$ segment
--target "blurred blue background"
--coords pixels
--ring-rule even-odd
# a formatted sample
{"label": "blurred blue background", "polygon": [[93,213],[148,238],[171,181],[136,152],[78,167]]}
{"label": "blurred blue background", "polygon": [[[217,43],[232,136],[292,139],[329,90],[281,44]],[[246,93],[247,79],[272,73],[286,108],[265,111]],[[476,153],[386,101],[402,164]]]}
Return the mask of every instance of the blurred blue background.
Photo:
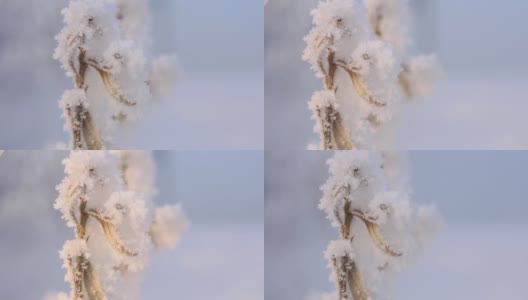
{"label": "blurred blue background", "polygon": [[[398,121],[399,129],[395,137],[396,149],[408,150],[473,149],[528,149],[528,138],[524,132],[528,124],[525,113],[528,109],[527,95],[528,91],[528,40],[524,37],[528,34],[528,30],[524,23],[528,2],[513,0],[498,1],[489,0],[445,1],[437,0],[409,0],[413,19],[412,34],[415,43],[411,48],[411,54],[436,52],[444,69],[445,77],[436,85],[432,96],[403,105],[401,116]],[[305,45],[302,39],[311,29],[310,10],[316,7],[318,0],[270,0],[265,9],[265,129],[266,149],[302,149],[319,138],[312,131],[313,125],[307,105],[312,93],[322,87],[322,83],[315,77],[308,64],[300,59]]]}
{"label": "blurred blue background", "polygon": [[[393,286],[387,291],[388,299],[403,300],[479,299],[483,300],[502,299],[521,300],[527,298],[524,281],[528,274],[528,203],[526,199],[526,170],[528,166],[528,152],[522,151],[409,151],[407,155],[413,202],[420,204],[435,204],[442,216],[443,226],[431,245],[399,276]],[[319,188],[328,178],[328,169],[325,162],[333,154],[321,151],[274,151],[265,153],[265,288],[266,299],[282,300],[297,299],[318,299],[309,297],[325,292],[333,292],[334,287],[329,281],[330,272],[323,257],[323,252],[329,241],[338,237],[338,233],[317,207],[322,194]]]}
{"label": "blurred blue background", "polygon": [[[146,269],[141,287],[141,299],[175,299],[263,300],[264,295],[263,178],[263,153],[258,151],[203,151],[191,152],[155,151],[154,156],[158,167],[156,180],[160,193],[155,199],[155,205],[181,203],[191,226],[174,250],[152,256],[150,265]],[[69,286],[63,280],[65,271],[58,253],[64,241],[73,237],[72,229],[67,227],[59,212],[53,209],[53,203],[57,196],[55,187],[64,177],[61,161],[68,153],[63,151],[6,151],[0,158],[0,277],[0,299],[14,299],[29,300],[42,299],[48,291],[69,291]]]}
{"label": "blurred blue background", "polygon": [[[136,149],[263,149],[263,15],[262,4],[253,1],[235,0],[224,2],[199,0],[193,1],[167,0],[150,1],[153,45],[147,52],[152,56],[175,52],[182,67],[183,77],[174,88],[174,92],[161,103],[156,103],[137,128]],[[54,37],[62,27],[61,9],[67,5],[68,0],[1,0],[0,5],[0,129],[0,147],[6,149],[33,149],[52,148],[58,142],[67,142],[68,136],[62,129],[64,123],[57,103],[64,90],[72,86],[71,79],[66,77],[58,62],[51,59],[56,43]]]}

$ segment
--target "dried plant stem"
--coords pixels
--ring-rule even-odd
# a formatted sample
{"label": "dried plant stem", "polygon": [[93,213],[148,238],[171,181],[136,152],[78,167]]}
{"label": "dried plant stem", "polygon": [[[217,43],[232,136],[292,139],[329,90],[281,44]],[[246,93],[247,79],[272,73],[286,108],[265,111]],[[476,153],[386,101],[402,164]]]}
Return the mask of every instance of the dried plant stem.
{"label": "dried plant stem", "polygon": [[87,64],[97,70],[106,89],[110,96],[120,103],[129,106],[134,106],[138,103],[129,100],[121,93],[119,88],[109,72],[110,68],[100,65],[96,60],[92,59],[87,59],[86,62]]}
{"label": "dried plant stem", "polygon": [[[107,299],[98,278],[92,266],[90,261],[81,255],[82,256],[75,257],[75,263],[72,257],[68,258],[68,266],[74,277],[73,282],[75,299],[83,299],[86,295],[88,300],[96,300]],[[87,201],[84,197],[80,198],[79,210],[80,216],[78,220],[74,218],[77,223],[75,229],[76,238],[85,240],[89,239],[86,233],[86,226],[89,218],[89,214],[86,207]]]}
{"label": "dried plant stem", "polygon": [[354,210],[352,215],[359,217],[363,221],[367,228],[369,235],[377,248],[381,251],[390,256],[397,257],[402,255],[402,253],[395,250],[388,244],[379,232],[378,227],[373,221],[373,220],[368,218],[362,211],[358,210]]}
{"label": "dried plant stem", "polygon": [[[333,105],[324,108],[324,112],[319,106],[317,109],[317,117],[322,129],[321,139],[323,140],[323,146],[324,150],[334,150],[334,143],[338,150],[350,150],[353,148],[353,144],[341,117],[339,113]],[[335,78],[338,65],[335,63],[335,51],[329,48],[326,60],[328,67],[328,71],[324,66],[323,60],[321,59],[318,64],[321,71],[324,75],[324,85],[326,90],[335,92],[337,88],[335,85]]]}
{"label": "dried plant stem", "polygon": [[385,107],[387,104],[377,100],[375,97],[370,94],[361,76],[358,72],[358,69],[350,66],[346,61],[342,60],[338,60],[336,63],[337,65],[347,72],[356,91],[361,98],[367,103],[373,106],[378,107]]}
{"label": "dried plant stem", "polygon": [[102,228],[106,238],[112,248],[122,254],[129,256],[137,256],[137,253],[127,248],[121,240],[114,227],[106,218],[102,216],[102,214],[94,210],[90,210],[89,215],[95,218],[100,224]]}
{"label": "dried plant stem", "polygon": [[354,86],[356,91],[360,97],[360,98],[364,100],[369,104],[376,107],[382,107],[386,106],[386,103],[383,103],[376,100],[369,92],[363,80],[359,74],[349,69],[345,69],[349,75]]}
{"label": "dried plant stem", "polygon": [[352,260],[349,264],[348,272],[347,273],[348,281],[354,300],[368,300],[368,294],[361,276],[358,270],[356,263]]}
{"label": "dried plant stem", "polygon": [[[85,148],[89,150],[100,150],[103,146],[98,135],[96,127],[89,111],[84,105],[80,104],[73,107],[67,107],[66,111],[72,132],[73,148],[77,150]],[[73,57],[70,61],[70,65],[75,72],[74,81],[76,88],[85,90],[86,91],[88,87],[85,83],[85,77],[88,66],[85,56],[87,51],[80,46],[77,59],[78,65],[78,69],[75,68]]]}
{"label": "dried plant stem", "polygon": [[332,134],[333,132],[334,139],[338,149],[343,150],[352,150],[353,146],[353,145],[348,135],[347,130],[344,125],[343,121],[339,113],[336,110],[335,115],[335,120],[333,123]]}
{"label": "dried plant stem", "polygon": [[97,130],[93,120],[88,110],[86,110],[86,112],[84,120],[84,125],[82,128],[82,132],[85,140],[86,146],[89,150],[90,149],[98,150],[103,148],[103,146],[98,136]]}
{"label": "dried plant stem", "polygon": [[399,73],[398,78],[399,84],[404,94],[407,98],[412,98],[413,96],[411,89],[409,80],[407,76],[408,76],[409,70],[406,64],[402,62],[402,71]]}
{"label": "dried plant stem", "polygon": [[[351,294],[353,300],[368,300],[368,294],[361,275],[355,262],[348,257],[345,256],[338,259],[334,257],[332,261],[334,267],[334,271],[337,277],[338,289],[340,300],[347,299],[349,294]],[[351,211],[351,200],[346,197],[343,209],[344,213],[344,218],[341,218],[338,211],[334,212],[341,225],[340,230],[341,239],[347,241],[352,242],[353,236],[350,235],[352,222],[354,215]]]}
{"label": "dried plant stem", "polygon": [[331,113],[330,111],[334,108],[330,106],[325,108],[324,115],[321,111],[320,107],[317,108],[317,113],[319,122],[322,129],[323,130],[322,137],[324,148],[326,150],[333,150],[332,135],[331,129],[333,124],[332,123]]}
{"label": "dried plant stem", "polygon": [[86,269],[84,273],[84,280],[89,299],[94,299],[96,300],[105,298],[105,294],[97,276],[90,262],[88,260],[86,263]]}

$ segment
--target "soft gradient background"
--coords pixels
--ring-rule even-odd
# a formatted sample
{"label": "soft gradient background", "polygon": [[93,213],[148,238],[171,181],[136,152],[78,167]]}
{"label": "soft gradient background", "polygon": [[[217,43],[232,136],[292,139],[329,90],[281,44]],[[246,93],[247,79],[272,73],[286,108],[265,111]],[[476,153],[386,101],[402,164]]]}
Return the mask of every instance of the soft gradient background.
{"label": "soft gradient background", "polygon": [[[444,226],[432,243],[400,276],[387,299],[396,300],[463,300],[468,299],[491,300],[497,299],[524,300],[528,292],[525,281],[528,276],[528,203],[526,199],[526,170],[528,166],[528,151],[412,151],[407,154],[414,203],[434,203],[442,214]],[[320,151],[287,152],[276,151],[265,153],[265,290],[266,299],[280,300],[303,299],[319,293],[332,291],[334,287],[328,280],[330,272],[323,257],[323,252],[329,240],[337,238],[338,233],[317,207],[321,194],[319,186],[326,181],[328,172],[325,162],[332,154]]]}
{"label": "soft gradient background", "polygon": [[[402,111],[395,147],[402,150],[421,149],[439,150],[444,149],[528,149],[528,137],[524,132],[528,122],[525,116],[528,106],[527,98],[528,90],[528,41],[525,37],[528,33],[528,27],[524,25],[528,2],[515,0],[466,0],[462,1],[422,0],[410,0],[414,20],[413,33],[415,42],[411,53],[423,53],[436,52],[443,66],[445,74],[444,79],[438,83],[432,96],[414,103],[405,104]],[[302,39],[311,29],[310,10],[316,6],[317,0],[270,0],[265,9],[265,129],[266,149],[302,149],[319,138],[313,132],[313,121],[307,103],[313,92],[323,87],[321,81],[316,79],[308,64],[300,59],[305,45]]]}
{"label": "soft gradient background", "polygon": [[[164,53],[176,53],[183,70],[183,76],[171,95],[161,103],[156,103],[139,125],[134,149],[263,149],[263,11],[261,2],[240,0],[223,1],[201,0],[188,1],[176,0],[149,0],[151,10],[153,46],[146,52],[153,56]],[[0,5],[0,149],[32,149],[53,148],[57,142],[68,142],[68,136],[64,131],[58,102],[64,90],[72,86],[71,79],[66,77],[58,62],[51,59],[56,43],[54,37],[62,27],[61,9],[67,5],[68,0],[1,0]]]}
{"label": "soft gradient background", "polygon": [[[150,266],[146,269],[141,289],[141,299],[208,299],[231,300],[262,300],[264,296],[263,278],[264,274],[263,200],[263,153],[255,151],[173,152],[157,150],[154,154],[158,166],[157,181],[160,193],[155,200],[156,205],[181,202],[192,226],[174,250],[165,253],[153,255]],[[61,161],[68,152],[54,151],[6,151],[0,158],[0,299],[39,300],[49,291],[69,291],[69,287],[63,280],[65,272],[58,254],[64,241],[73,237],[73,233],[61,218],[61,214],[53,209],[53,203],[57,195],[55,187],[64,176]]]}

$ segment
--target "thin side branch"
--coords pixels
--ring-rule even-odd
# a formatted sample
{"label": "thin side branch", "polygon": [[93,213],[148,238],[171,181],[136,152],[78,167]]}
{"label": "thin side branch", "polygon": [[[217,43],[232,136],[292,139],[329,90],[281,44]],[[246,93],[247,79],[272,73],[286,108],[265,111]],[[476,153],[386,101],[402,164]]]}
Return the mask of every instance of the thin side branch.
{"label": "thin side branch", "polygon": [[93,210],[90,210],[89,214],[97,220],[100,224],[107,240],[113,249],[117,251],[122,254],[129,256],[137,256],[138,253],[131,250],[126,247],[119,237],[115,229],[112,224],[108,220],[108,219],[103,216],[99,213]]}

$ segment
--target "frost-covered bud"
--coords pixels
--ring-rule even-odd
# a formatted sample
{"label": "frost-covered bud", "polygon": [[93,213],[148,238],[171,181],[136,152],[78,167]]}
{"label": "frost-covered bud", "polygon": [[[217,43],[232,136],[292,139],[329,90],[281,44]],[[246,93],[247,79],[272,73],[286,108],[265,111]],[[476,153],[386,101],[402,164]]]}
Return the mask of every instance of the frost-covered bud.
{"label": "frost-covered bud", "polygon": [[[335,112],[338,108],[336,96],[333,90],[323,90],[321,91],[314,92],[310,102],[308,104],[309,109],[312,111],[312,119],[316,120],[316,123],[314,127],[314,132],[321,134],[323,134],[324,128],[326,120],[321,119],[327,117],[332,118],[336,117],[332,115],[326,117],[327,109],[330,109],[332,114],[335,114]],[[327,124],[328,127],[331,124]]]}
{"label": "frost-covered bud", "polygon": [[336,96],[334,92],[330,90],[323,90],[315,92],[314,93],[308,105],[311,110],[314,111],[318,109],[334,106],[334,107],[337,105],[336,100]]}
{"label": "frost-covered bud", "polygon": [[133,41],[129,40],[117,41],[110,44],[110,45],[103,55],[106,65],[112,74],[116,75],[125,72],[134,77],[139,75],[145,71],[146,60],[142,49],[138,48]]}
{"label": "frost-covered bud", "polygon": [[[76,56],[79,55],[79,48],[83,49],[88,57],[96,57],[100,56],[110,41],[119,37],[118,24],[115,18],[115,6],[104,0],[75,0],[70,2],[68,7],[62,10],[65,26],[57,36],[58,45],[54,53],[54,58],[58,60],[62,63],[64,69],[72,76],[77,73],[78,63]],[[72,70],[72,62],[75,66]]]}
{"label": "frost-covered bud", "polygon": [[61,258],[66,261],[67,260],[73,258],[79,257],[90,258],[90,254],[85,240],[81,239],[74,239],[76,240],[71,240],[65,241],[63,247],[59,253],[60,257]]}
{"label": "frost-covered bud", "polygon": [[[62,111],[62,117],[68,121],[64,124],[64,129],[68,132],[72,132],[73,128],[81,126],[80,121],[84,118],[89,105],[87,98],[86,93],[83,89],[71,89],[64,92],[60,101],[59,102],[59,106]],[[78,119],[74,117],[75,114],[80,114]]]}
{"label": "frost-covered bud", "polygon": [[[126,265],[129,270],[134,271],[142,270],[146,265],[148,261],[148,255],[152,247],[148,234],[149,226],[151,220],[148,208],[144,200],[137,193],[130,191],[120,191],[112,194],[104,206],[104,209],[101,215],[103,218],[98,220],[102,225],[108,227],[107,232],[105,232],[107,240],[110,244],[118,264]],[[103,224],[105,221],[110,224]]]}
{"label": "frost-covered bud", "polygon": [[399,60],[394,55],[392,47],[388,44],[379,40],[374,40],[361,43],[353,52],[351,58],[351,65],[354,70],[361,75],[367,77],[373,77],[379,79],[380,81],[391,80],[395,80],[400,70]]}
{"label": "frost-covered bud", "polygon": [[78,209],[73,209],[85,201],[88,209],[100,209],[113,191],[122,187],[122,180],[116,168],[117,162],[107,155],[106,151],[72,151],[69,157],[63,160],[66,176],[63,180],[57,187],[59,195],[54,204],[55,209],[60,210],[67,221],[69,226],[74,227],[80,218]]}
{"label": "frost-covered bud", "polygon": [[153,241],[157,249],[162,250],[174,248],[181,238],[183,234],[189,227],[189,223],[180,205],[165,205],[167,206],[160,207],[155,210],[154,222],[151,227],[150,232]]}
{"label": "frost-covered bud", "polygon": [[353,250],[351,242],[347,240],[333,240],[331,241],[330,241],[324,253],[324,257],[329,261],[331,262],[332,260],[337,258],[346,257],[352,260],[355,256],[354,250]]}
{"label": "frost-covered bud", "polygon": [[382,158],[378,153],[365,151],[353,151],[351,152],[337,152],[333,158],[328,160],[328,163],[330,176],[326,182],[321,188],[323,192],[323,196],[319,204],[319,208],[327,213],[328,217],[336,227],[340,225],[339,216],[336,216],[336,212],[343,212],[344,205],[348,201],[353,201],[353,207],[366,212],[372,196],[379,190],[385,188],[385,180],[381,169],[382,163]]}
{"label": "frost-covered bud", "polygon": [[67,111],[69,109],[81,106],[87,108],[88,108],[89,105],[87,99],[85,90],[77,88],[78,89],[73,89],[67,90],[64,92],[62,97],[59,103],[60,109],[61,107],[63,111]]}
{"label": "frost-covered bud", "polygon": [[390,225],[398,229],[404,229],[405,224],[407,223],[411,216],[411,209],[408,197],[399,191],[389,190],[385,190],[377,193],[369,204],[367,212],[370,217],[379,225],[383,225],[390,221]]}
{"label": "frost-covered bud", "polygon": [[78,273],[79,268],[84,268],[84,260],[89,259],[91,255],[85,240],[83,239],[77,239],[73,240],[69,240],[65,242],[62,249],[60,250],[59,255],[64,262],[63,266],[67,271],[65,277],[65,281],[66,281],[73,285],[75,281],[75,279],[82,275]]}
{"label": "frost-covered bud", "polygon": [[375,116],[378,122],[385,122],[389,120],[393,117],[394,109],[394,105],[400,101],[401,97],[400,87],[398,85],[398,78],[401,68],[399,59],[395,56],[392,48],[388,43],[377,40],[361,43],[353,52],[351,58],[351,67],[359,76],[352,79],[356,91],[360,96],[360,103],[364,105],[365,109]]}
{"label": "frost-covered bud", "polygon": [[72,151],[69,157],[63,160],[66,174],[76,180],[81,184],[86,185],[88,189],[107,184],[114,184],[113,188],[119,188],[120,180],[117,179],[121,176],[116,169],[117,161],[105,151]]}
{"label": "frost-covered bud", "polygon": [[370,29],[364,8],[355,1],[345,0],[334,0],[332,1],[320,1],[318,7],[311,11],[313,19],[313,27],[309,34],[304,38],[307,45],[304,51],[303,59],[311,64],[316,73],[320,77],[324,77],[321,68],[322,63],[324,68],[330,51],[335,52],[337,58],[342,58],[348,56],[347,54],[355,48],[359,42],[370,36]]}
{"label": "frost-covered bud", "polygon": [[411,97],[422,97],[430,95],[435,84],[442,76],[442,71],[436,55],[432,54],[427,55],[422,55],[414,57],[406,61],[403,65],[403,71],[400,76],[406,94]]}

